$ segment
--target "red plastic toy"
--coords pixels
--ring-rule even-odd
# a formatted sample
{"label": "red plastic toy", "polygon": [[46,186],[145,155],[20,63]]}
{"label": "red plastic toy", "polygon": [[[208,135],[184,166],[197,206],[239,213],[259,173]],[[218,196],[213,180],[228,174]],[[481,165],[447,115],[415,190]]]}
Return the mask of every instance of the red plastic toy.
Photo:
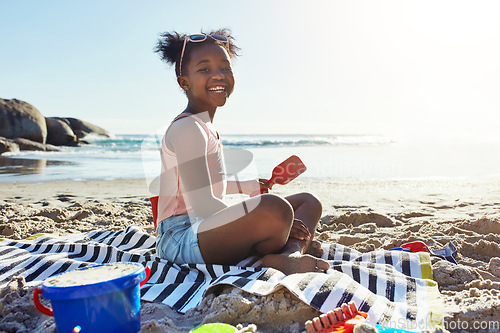
{"label": "red plastic toy", "polygon": [[[298,156],[292,155],[273,169],[271,178],[263,182],[270,184],[268,189],[261,189],[260,194],[267,193],[271,189],[274,184],[284,185],[288,183],[294,179],[307,170],[307,168]],[[257,195],[258,193],[252,193],[251,197],[252,196]]]}

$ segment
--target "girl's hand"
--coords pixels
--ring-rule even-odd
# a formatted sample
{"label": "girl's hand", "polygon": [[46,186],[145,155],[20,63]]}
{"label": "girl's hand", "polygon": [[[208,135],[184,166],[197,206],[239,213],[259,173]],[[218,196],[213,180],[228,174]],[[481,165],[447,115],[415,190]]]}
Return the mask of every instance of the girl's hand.
{"label": "girl's hand", "polygon": [[[250,195],[252,197],[256,196],[260,194],[268,193],[270,188],[273,185],[267,181],[269,180],[263,179],[258,179],[257,181],[258,187],[258,191],[257,189],[251,192]],[[252,181],[255,182],[255,180]]]}
{"label": "girl's hand", "polygon": [[261,194],[266,193],[268,193],[271,186],[271,183],[268,182],[268,180],[259,178],[261,179],[258,180],[260,191]]}
{"label": "girl's hand", "polygon": [[306,241],[310,239],[311,237],[311,233],[310,233],[308,228],[301,220],[294,218],[292,226],[289,237],[301,240],[305,240]]}

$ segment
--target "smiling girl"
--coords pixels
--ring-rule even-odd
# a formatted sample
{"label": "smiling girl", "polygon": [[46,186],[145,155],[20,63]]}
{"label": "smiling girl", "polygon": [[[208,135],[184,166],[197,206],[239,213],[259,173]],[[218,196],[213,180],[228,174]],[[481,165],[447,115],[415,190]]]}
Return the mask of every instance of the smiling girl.
{"label": "smiling girl", "polygon": [[[262,256],[262,266],[275,268],[287,274],[314,271],[323,271],[329,268],[329,264],[318,257],[321,253],[318,242],[312,239],[322,211],[321,203],[311,194],[301,193],[283,198],[273,194],[265,194],[250,198],[238,204],[230,206],[224,202],[224,195],[234,193],[250,194],[260,187],[266,187],[256,180],[243,182],[226,181],[221,139],[213,124],[217,108],[224,106],[233,91],[235,83],[232,68],[232,58],[237,56],[238,49],[229,30],[224,29],[204,34],[183,35],[176,32],[162,33],[155,50],[167,64],[174,65],[178,84],[188,97],[187,107],[174,119],[163,137],[161,151],[162,170],[158,206],[158,222],[157,253],[162,258],[179,264],[190,263],[234,264],[251,255]],[[316,253],[316,257],[306,253],[308,248]]]}

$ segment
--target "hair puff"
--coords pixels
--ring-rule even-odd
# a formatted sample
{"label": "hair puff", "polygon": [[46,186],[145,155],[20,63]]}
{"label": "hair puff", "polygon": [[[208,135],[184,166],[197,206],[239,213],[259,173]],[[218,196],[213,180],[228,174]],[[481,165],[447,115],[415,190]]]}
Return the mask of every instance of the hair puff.
{"label": "hair puff", "polygon": [[[160,37],[154,49],[154,52],[159,54],[161,60],[170,65],[174,65],[176,75],[179,76],[181,71],[179,64],[181,54],[186,34],[181,34],[175,31],[170,32],[164,32],[160,34]],[[234,44],[234,37],[233,37],[230,29],[222,28],[223,29],[214,30],[207,33],[202,31],[202,34],[209,35],[219,35],[227,38],[228,43],[223,43],[215,42],[223,46],[227,50],[230,57],[233,58],[239,55],[238,52],[241,49]],[[189,45],[191,46],[186,48],[184,55],[185,59],[189,57],[189,53],[193,45]],[[190,43],[195,44],[197,43]]]}

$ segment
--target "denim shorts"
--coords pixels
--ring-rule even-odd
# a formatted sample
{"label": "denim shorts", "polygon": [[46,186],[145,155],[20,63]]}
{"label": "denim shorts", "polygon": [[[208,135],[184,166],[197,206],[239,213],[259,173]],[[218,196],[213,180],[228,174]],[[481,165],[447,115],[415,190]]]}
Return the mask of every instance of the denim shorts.
{"label": "denim shorts", "polygon": [[168,260],[177,264],[193,263],[194,264],[205,264],[199,247],[197,231],[202,219],[194,215],[185,214],[172,216],[160,222],[158,229],[158,234],[156,244],[157,253],[160,258]]}

